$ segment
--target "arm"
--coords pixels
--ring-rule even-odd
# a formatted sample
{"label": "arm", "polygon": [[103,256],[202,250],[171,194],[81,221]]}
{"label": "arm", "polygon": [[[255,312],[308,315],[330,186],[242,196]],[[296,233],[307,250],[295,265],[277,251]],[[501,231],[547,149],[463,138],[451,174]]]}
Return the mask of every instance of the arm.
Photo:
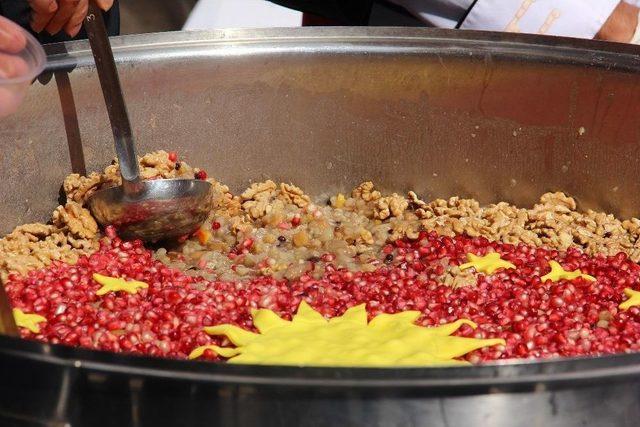
{"label": "arm", "polygon": [[627,42],[631,41],[638,26],[639,8],[624,2],[619,3],[595,37],[596,39],[620,42]]}

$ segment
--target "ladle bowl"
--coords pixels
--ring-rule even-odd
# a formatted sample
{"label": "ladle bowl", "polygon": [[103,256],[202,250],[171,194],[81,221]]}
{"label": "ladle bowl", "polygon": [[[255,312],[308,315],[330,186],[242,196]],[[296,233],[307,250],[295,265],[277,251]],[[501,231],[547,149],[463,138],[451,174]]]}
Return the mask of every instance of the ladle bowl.
{"label": "ladle bowl", "polygon": [[210,184],[204,180],[184,179],[162,179],[141,182],[142,187],[139,193],[133,197],[126,195],[121,186],[106,188],[95,193],[88,201],[89,206],[96,220],[102,225],[114,225],[122,238],[139,238],[143,240],[152,242],[179,237],[194,232],[206,218],[210,208]]}

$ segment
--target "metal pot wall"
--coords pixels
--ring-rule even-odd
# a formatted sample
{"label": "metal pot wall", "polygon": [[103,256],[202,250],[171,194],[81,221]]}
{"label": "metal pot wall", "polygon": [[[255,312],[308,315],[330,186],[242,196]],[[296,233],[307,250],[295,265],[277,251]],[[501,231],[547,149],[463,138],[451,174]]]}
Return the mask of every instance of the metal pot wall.
{"label": "metal pot wall", "polygon": [[[578,198],[581,208],[596,208],[624,216],[638,214],[640,187],[636,172],[640,157],[640,127],[633,121],[640,111],[640,63],[638,47],[518,35],[381,28],[247,30],[126,36],[113,41],[140,151],[173,148],[236,190],[253,180],[268,178],[295,182],[313,195],[348,188],[367,178],[392,191],[415,189],[422,197],[471,196],[485,203],[503,200],[529,206],[546,190],[563,190]],[[548,361],[510,362],[477,367],[424,369],[329,369],[244,366],[151,359],[66,348],[0,337],[0,425],[120,426],[137,425],[454,426],[484,425],[605,426],[635,426],[640,418],[640,355]],[[100,169],[113,157],[108,122],[86,43],[49,46],[50,67],[32,89],[20,113],[0,123],[2,196],[0,232],[6,232],[19,223],[46,219],[55,205],[60,184],[68,172]]]}

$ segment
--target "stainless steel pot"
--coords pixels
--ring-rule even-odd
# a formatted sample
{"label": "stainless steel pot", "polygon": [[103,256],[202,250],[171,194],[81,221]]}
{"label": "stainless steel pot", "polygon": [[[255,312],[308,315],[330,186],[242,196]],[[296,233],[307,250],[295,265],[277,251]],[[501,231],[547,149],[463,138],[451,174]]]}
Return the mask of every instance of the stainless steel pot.
{"label": "stainless steel pot", "polygon": [[[640,127],[635,120],[640,110],[640,50],[633,46],[533,36],[406,29],[365,28],[246,30],[130,36],[114,39],[115,51],[140,150],[173,149],[237,190],[252,180],[267,178],[296,182],[312,194],[349,188],[367,178],[392,191],[414,189],[425,198],[456,195],[472,196],[486,203],[504,200],[528,206],[546,190],[563,190],[576,196],[582,208],[598,208],[626,217],[639,213]],[[465,368],[411,369],[328,369],[244,366],[151,359],[39,344],[2,337],[0,341],[0,425],[120,426],[235,425],[356,426],[635,426],[640,418],[640,354],[537,362],[512,362]],[[21,112],[0,124],[2,197],[0,230],[6,232],[19,223],[49,218],[62,179],[70,171],[96,170],[112,159],[109,127],[87,43],[49,46],[50,62],[48,70],[33,87]]]}

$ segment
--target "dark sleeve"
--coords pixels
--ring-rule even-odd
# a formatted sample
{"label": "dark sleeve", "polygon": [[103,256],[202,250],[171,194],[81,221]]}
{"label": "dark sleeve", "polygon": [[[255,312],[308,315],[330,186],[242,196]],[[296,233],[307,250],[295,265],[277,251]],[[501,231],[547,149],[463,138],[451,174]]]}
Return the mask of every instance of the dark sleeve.
{"label": "dark sleeve", "polygon": [[[32,32],[29,25],[31,11],[29,6],[27,0],[0,0],[0,10],[2,15],[15,22],[31,32],[42,44],[67,41],[72,40],[69,36],[62,32],[52,36],[45,31],[38,34]],[[120,35],[120,13],[118,0],[115,0],[112,8],[108,11],[104,13],[105,25],[110,36]],[[84,27],[77,36],[73,40],[83,39],[87,38]]]}
{"label": "dark sleeve", "polygon": [[275,3],[293,9],[323,17],[338,22],[343,25],[368,25],[369,18],[374,0],[269,0]]}
{"label": "dark sleeve", "polygon": [[458,29],[459,29],[466,19],[470,13],[471,11],[475,6],[478,0],[473,0],[471,4],[468,8],[464,15],[460,18],[455,28]]}

